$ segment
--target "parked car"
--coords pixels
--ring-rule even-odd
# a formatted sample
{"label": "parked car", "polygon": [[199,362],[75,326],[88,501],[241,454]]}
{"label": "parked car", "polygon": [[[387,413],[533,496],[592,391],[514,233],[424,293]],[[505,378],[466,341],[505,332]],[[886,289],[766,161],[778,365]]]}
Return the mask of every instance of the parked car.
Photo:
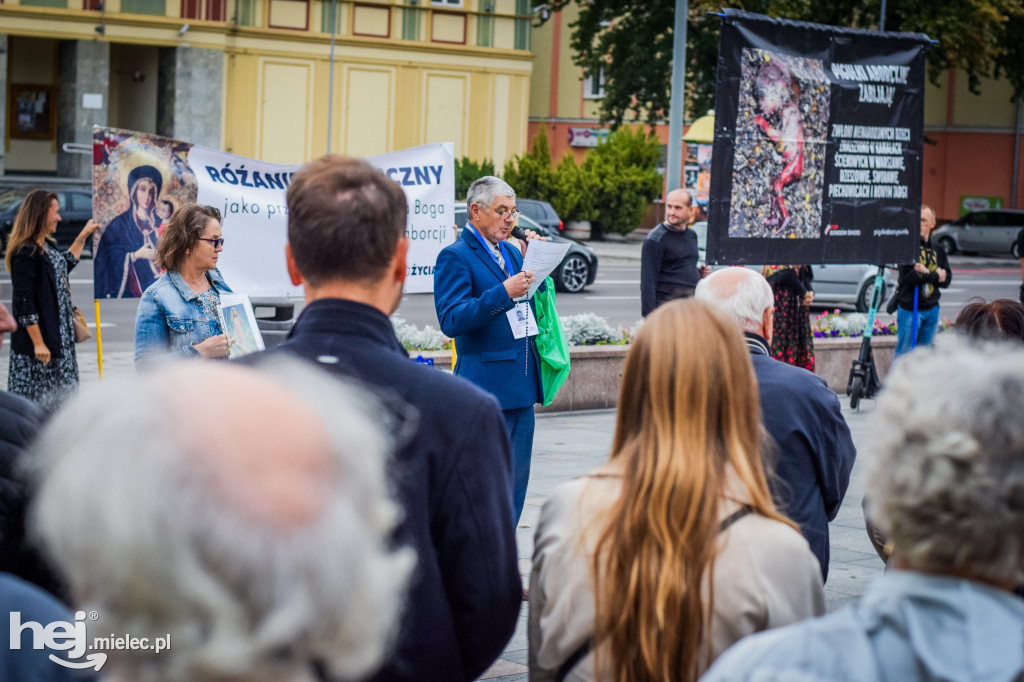
{"label": "parked car", "polygon": [[984,251],[989,252],[1010,253],[1015,258],[1021,258],[1017,244],[1017,236],[1024,227],[1024,210],[994,209],[968,213],[957,220],[939,227],[932,233],[932,241],[941,246],[950,255],[960,252],[973,253]]}
{"label": "parked car", "polygon": [[[51,189],[57,196],[61,219],[54,236],[59,247],[65,249],[69,247],[92,216],[92,195],[90,191],[79,189]],[[0,191],[0,251],[4,251],[18,211],[24,198],[33,188],[19,187]],[[92,256],[92,239],[87,241],[83,255]]]}
{"label": "parked car", "polygon": [[547,228],[553,233],[557,233],[563,230],[564,224],[550,203],[543,201],[517,198],[517,208],[524,214],[535,222]]}
{"label": "parked car", "polygon": [[[856,264],[836,264],[820,265],[816,264],[811,267],[813,271],[814,303],[821,305],[854,305],[857,312],[866,312],[870,305],[874,287],[874,279],[878,269],[878,265]],[[699,221],[692,226],[698,237],[698,248],[701,262],[705,260],[707,225],[706,221]],[[893,292],[896,284],[896,276],[892,268],[887,268],[884,277],[885,291],[879,308],[884,309],[884,303]],[[746,267],[761,272],[762,265],[747,265]]]}
{"label": "parked car", "polygon": [[[570,247],[561,262],[551,274],[557,290],[569,293],[578,293],[593,283],[596,277],[598,261],[596,253],[588,247],[573,240],[560,235],[540,224],[524,214],[519,217],[519,226],[525,229],[530,229],[553,242],[570,242]],[[461,232],[467,221],[466,203],[455,203],[455,223]],[[517,208],[521,201],[517,200]]]}

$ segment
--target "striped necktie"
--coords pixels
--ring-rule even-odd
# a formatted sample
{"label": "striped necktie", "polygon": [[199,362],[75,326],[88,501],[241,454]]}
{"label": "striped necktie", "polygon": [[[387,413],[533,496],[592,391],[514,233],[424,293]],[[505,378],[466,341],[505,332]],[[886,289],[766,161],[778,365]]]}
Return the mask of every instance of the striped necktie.
{"label": "striped necktie", "polygon": [[493,244],[492,247],[494,253],[496,257],[499,268],[506,274],[509,274],[509,272],[504,259],[501,252],[500,245],[498,244]]}

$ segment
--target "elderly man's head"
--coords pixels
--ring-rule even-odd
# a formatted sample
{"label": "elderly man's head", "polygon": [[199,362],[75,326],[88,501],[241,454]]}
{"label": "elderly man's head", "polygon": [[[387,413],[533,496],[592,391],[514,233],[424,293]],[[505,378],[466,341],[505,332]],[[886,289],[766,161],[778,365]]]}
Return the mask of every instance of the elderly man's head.
{"label": "elderly man's head", "polygon": [[869,515],[894,543],[899,566],[915,570],[976,579],[1004,587],[1024,583],[1024,419],[1024,352],[1017,347],[991,345],[982,347],[953,342],[896,364],[874,414],[868,474]]}
{"label": "elderly man's head", "polygon": [[38,444],[40,486],[33,523],[46,548],[68,576],[78,607],[100,614],[89,635],[115,634],[154,638],[171,634],[171,648],[157,655],[153,651],[111,652],[108,674],[127,679],[178,680],[302,680],[314,660],[345,679],[363,675],[379,664],[392,631],[413,559],[408,550],[390,549],[389,535],[398,513],[386,494],[384,466],[390,446],[371,396],[303,365],[284,361],[260,371],[220,364],[178,365],[126,383],[109,382],[56,417]]}
{"label": "elderly man's head", "polygon": [[740,326],[743,330],[761,335],[770,343],[773,329],[774,297],[770,286],[761,274],[744,267],[729,267],[714,272],[699,282],[695,291],[695,298],[711,305],[729,314]]}

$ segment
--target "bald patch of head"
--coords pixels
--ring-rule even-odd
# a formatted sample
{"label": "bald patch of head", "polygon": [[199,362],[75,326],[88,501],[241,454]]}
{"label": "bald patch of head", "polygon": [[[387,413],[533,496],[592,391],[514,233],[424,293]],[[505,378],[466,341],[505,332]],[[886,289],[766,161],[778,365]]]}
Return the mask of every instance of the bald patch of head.
{"label": "bald patch of head", "polygon": [[673,200],[679,201],[688,207],[692,205],[692,197],[688,190],[682,188],[678,188],[669,192],[666,198],[666,203]]}
{"label": "bald patch of head", "polygon": [[718,298],[723,299],[731,298],[736,295],[738,288],[743,284],[761,276],[757,273],[744,267],[728,267],[714,272],[706,278],[706,286],[712,290]]}
{"label": "bald patch of head", "polygon": [[168,397],[172,414],[168,416],[186,432],[182,464],[197,473],[208,483],[212,493],[223,497],[223,505],[252,520],[285,531],[313,523],[328,503],[328,481],[336,465],[332,458],[329,438],[325,427],[304,405],[298,395],[257,371],[223,363],[203,362],[163,369],[151,377]]}

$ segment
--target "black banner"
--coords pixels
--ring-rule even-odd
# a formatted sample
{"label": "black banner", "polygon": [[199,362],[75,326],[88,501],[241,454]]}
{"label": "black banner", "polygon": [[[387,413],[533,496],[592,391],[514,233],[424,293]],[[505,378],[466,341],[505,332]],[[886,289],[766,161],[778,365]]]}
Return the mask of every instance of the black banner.
{"label": "black banner", "polygon": [[710,263],[809,264],[840,263],[908,263],[913,261],[920,228],[925,52],[931,41],[923,34],[883,33],[783,20],[727,9],[722,24],[718,63],[714,144],[712,161],[707,256]]}

